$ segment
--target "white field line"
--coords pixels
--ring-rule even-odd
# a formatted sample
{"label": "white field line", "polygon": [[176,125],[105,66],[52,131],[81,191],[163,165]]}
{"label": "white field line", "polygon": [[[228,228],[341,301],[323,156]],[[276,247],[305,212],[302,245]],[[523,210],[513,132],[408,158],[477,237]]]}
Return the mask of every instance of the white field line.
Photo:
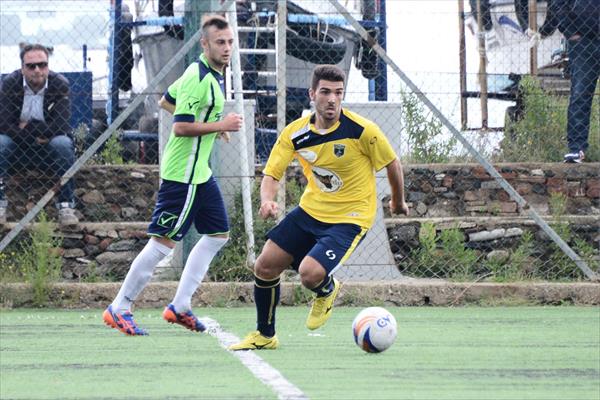
{"label": "white field line", "polygon": [[[236,356],[249,371],[264,384],[270,387],[277,395],[279,399],[292,400],[308,400],[308,397],[297,387],[290,382],[276,369],[271,366],[253,351],[229,351],[232,355]],[[217,321],[210,318],[202,318],[201,320],[207,327],[207,332],[218,340],[222,348],[227,349],[229,345],[239,342],[239,338],[221,328]]]}

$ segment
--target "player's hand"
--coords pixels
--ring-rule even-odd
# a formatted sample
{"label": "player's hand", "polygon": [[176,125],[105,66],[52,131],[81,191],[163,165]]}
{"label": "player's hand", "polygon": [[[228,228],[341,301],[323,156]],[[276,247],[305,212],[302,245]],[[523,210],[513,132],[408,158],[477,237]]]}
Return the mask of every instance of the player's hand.
{"label": "player's hand", "polygon": [[266,219],[271,217],[274,218],[278,217],[279,211],[277,202],[273,201],[266,201],[261,204],[259,212],[261,218]]}
{"label": "player's hand", "polygon": [[20,121],[18,125],[19,129],[23,129],[28,125],[28,121]]}
{"label": "player's hand", "polygon": [[406,216],[410,215],[409,214],[409,209],[407,203],[403,200],[398,204],[394,201],[391,199],[389,203],[390,212],[393,214],[403,214]]}
{"label": "player's hand", "polygon": [[231,142],[230,141],[231,136],[229,132],[227,131],[222,131],[220,132],[218,137],[223,140],[227,143]]}
{"label": "player's hand", "polygon": [[233,132],[238,131],[242,128],[243,119],[241,115],[234,113],[230,113],[225,116],[221,122],[222,126],[222,131]]}
{"label": "player's hand", "polygon": [[48,143],[49,141],[49,139],[42,137],[37,137],[36,140],[37,144],[42,145],[44,145]]}

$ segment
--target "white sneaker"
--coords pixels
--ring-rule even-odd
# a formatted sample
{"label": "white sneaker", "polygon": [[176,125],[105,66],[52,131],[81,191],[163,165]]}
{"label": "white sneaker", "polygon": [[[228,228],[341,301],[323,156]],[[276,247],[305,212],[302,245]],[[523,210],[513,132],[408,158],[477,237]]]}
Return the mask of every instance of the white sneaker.
{"label": "white sneaker", "polygon": [[75,209],[68,207],[63,207],[58,210],[58,217],[59,225],[62,226],[66,226],[77,225],[79,222],[79,220],[75,213]]}
{"label": "white sneaker", "polygon": [[564,159],[564,163],[582,163],[585,158],[585,155],[583,151],[578,151],[580,152],[574,152],[565,154]]}

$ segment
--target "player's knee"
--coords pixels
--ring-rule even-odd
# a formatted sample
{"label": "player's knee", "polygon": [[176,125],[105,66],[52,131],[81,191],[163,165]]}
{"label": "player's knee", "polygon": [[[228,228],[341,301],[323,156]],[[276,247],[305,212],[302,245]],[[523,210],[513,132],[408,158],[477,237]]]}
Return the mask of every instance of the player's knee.
{"label": "player's knee", "polygon": [[254,272],[255,276],[265,280],[269,280],[276,279],[280,274],[277,268],[273,268],[268,262],[265,262],[264,258],[259,256],[254,265]]}
{"label": "player's knee", "polygon": [[309,289],[315,288],[322,282],[325,277],[325,271],[321,268],[300,268],[299,271],[300,278],[302,285]]}

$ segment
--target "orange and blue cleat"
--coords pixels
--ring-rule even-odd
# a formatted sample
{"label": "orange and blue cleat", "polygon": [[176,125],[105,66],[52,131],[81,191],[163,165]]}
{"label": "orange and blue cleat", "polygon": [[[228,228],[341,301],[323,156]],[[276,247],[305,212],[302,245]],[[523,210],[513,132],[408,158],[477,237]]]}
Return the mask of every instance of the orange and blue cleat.
{"label": "orange and blue cleat", "polygon": [[180,325],[190,330],[199,332],[203,332],[206,330],[206,326],[201,322],[198,319],[190,310],[185,313],[177,313],[173,305],[169,304],[163,312],[163,318],[168,322],[173,324],[175,323]]}
{"label": "orange and blue cleat", "polygon": [[103,313],[103,319],[105,324],[122,332],[127,335],[134,336],[145,336],[149,334],[146,331],[138,327],[133,318],[133,316],[129,311],[121,313],[113,311],[111,304]]}

